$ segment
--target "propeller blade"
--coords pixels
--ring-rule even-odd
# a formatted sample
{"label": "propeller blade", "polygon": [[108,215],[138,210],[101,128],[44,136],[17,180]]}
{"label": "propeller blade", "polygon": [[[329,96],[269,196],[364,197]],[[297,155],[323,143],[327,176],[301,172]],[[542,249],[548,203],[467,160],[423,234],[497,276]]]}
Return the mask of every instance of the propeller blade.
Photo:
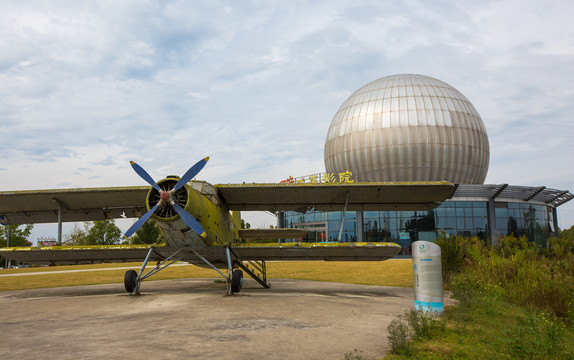
{"label": "propeller blade", "polygon": [[176,191],[178,190],[197,175],[202,169],[205,165],[209,159],[209,157],[207,157],[199,161],[188,170],[180,179],[176,184],[172,191]]}
{"label": "propeller blade", "polygon": [[157,208],[159,204],[158,202],[152,209],[151,209],[133,224],[124,235],[124,239],[126,239],[133,235],[149,218]]}
{"label": "propeller blade", "polygon": [[205,236],[206,234],[204,230],[198,221],[190,214],[178,205],[176,203],[172,203],[174,204],[172,205],[176,211],[184,221],[193,231],[202,236]]}
{"label": "propeller blade", "polygon": [[159,192],[161,192],[161,190],[159,187],[150,175],[140,166],[136,163],[132,161],[130,161],[130,163],[135,172],[143,179],[155,189]]}

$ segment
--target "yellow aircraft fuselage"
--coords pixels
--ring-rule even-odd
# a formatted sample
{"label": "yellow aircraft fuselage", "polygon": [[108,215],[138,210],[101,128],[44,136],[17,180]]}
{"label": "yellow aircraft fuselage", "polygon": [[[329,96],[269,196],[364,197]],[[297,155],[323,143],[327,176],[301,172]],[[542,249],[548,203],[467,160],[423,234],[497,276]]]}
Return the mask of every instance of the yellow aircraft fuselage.
{"label": "yellow aircraft fuselage", "polygon": [[[227,207],[220,202],[216,200],[216,193],[211,194],[213,201],[205,195],[193,188],[187,183],[180,191],[185,190],[187,195],[186,204],[181,206],[198,221],[206,232],[203,234],[197,234],[191,230],[187,224],[177,215],[167,217],[158,215],[154,213],[152,217],[159,225],[164,233],[164,236],[171,245],[181,245],[180,240],[185,240],[189,244],[190,238],[195,245],[214,246],[222,246],[239,242],[238,230],[241,226],[240,212],[236,211],[230,212]],[[146,201],[146,205],[149,211],[153,205],[149,205],[153,197],[154,189],[150,189]],[[177,180],[178,179],[169,177],[158,182],[159,187],[165,182]]]}

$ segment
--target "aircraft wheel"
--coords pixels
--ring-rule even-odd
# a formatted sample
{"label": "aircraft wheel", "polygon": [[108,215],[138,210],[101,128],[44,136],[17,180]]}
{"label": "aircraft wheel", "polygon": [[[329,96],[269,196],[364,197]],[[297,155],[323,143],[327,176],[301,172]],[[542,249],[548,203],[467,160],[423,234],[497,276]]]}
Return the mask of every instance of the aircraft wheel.
{"label": "aircraft wheel", "polygon": [[125,273],[124,282],[125,288],[128,293],[133,293],[136,287],[137,283],[136,279],[138,275],[136,271],[134,270],[129,270]]}
{"label": "aircraft wheel", "polygon": [[242,287],[243,277],[243,272],[238,269],[233,271],[232,278],[231,289],[233,293],[239,293]]}

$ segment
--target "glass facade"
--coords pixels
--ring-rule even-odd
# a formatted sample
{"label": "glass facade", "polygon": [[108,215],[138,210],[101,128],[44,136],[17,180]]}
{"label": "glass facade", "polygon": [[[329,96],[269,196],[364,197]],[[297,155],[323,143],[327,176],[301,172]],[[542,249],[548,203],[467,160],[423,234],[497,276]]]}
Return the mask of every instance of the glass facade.
{"label": "glass facade", "polygon": [[504,235],[513,234],[518,237],[525,235],[530,240],[535,242],[540,245],[545,246],[548,238],[553,234],[555,230],[553,225],[554,223],[552,208],[542,205],[512,202],[501,202],[495,204],[496,228],[497,233]]}
{"label": "glass facade", "polygon": [[370,211],[363,213],[363,241],[370,242],[378,242],[383,241],[400,243],[403,247],[408,248],[411,242],[420,239],[432,239],[436,238],[435,225],[435,220],[433,211]]}
{"label": "glass facade", "polygon": [[440,207],[434,210],[436,222],[436,230],[442,230],[451,235],[476,236],[484,240],[488,240],[488,203],[484,201],[449,201],[443,203]]}
{"label": "glass facade", "polygon": [[[342,211],[334,212],[329,212],[307,211],[305,214],[297,212],[291,211],[285,213],[285,227],[294,228],[304,228],[310,231],[308,237],[302,241],[314,242],[337,241],[341,227],[341,223],[343,216]],[[346,212],[345,215],[341,237],[341,242],[357,242],[357,225],[356,212]]]}
{"label": "glass facade", "polygon": [[[458,201],[450,200],[443,203],[436,209],[428,211],[382,211],[346,212],[341,235],[341,242],[395,242],[403,247],[403,254],[410,255],[411,242],[419,240],[434,241],[442,230],[448,235],[476,236],[489,242],[489,201]],[[553,208],[549,206],[515,202],[494,202],[494,209],[496,237],[513,234],[517,236],[525,235],[530,240],[544,246],[547,239],[554,234]],[[343,212],[326,212],[310,211],[303,213],[289,211],[284,213],[284,223],[279,226],[305,228],[309,230],[309,236],[298,241],[320,242],[338,241]],[[363,230],[359,235],[358,229]]]}

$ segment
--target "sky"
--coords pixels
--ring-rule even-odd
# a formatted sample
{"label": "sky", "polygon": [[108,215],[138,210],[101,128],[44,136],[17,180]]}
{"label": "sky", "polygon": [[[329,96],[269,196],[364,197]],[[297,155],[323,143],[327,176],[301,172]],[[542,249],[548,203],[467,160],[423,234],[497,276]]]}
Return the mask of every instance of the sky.
{"label": "sky", "polygon": [[[86,187],[145,185],[128,164],[135,160],[157,180],[169,174],[182,174],[199,159],[210,155],[210,161],[198,177],[211,183],[278,182],[290,176],[302,176],[324,171],[323,148],[329,124],[342,102],[366,83],[390,75],[409,73],[431,76],[454,86],[472,102],[484,121],[490,141],[490,165],[485,183],[537,186],[573,191],[574,116],[574,1],[487,0],[458,2],[446,1],[143,1],[9,1],[0,3],[0,191]],[[574,226],[574,200],[557,208],[560,228]],[[275,223],[272,217],[253,214],[246,216],[255,228]],[[57,236],[56,224],[36,226],[33,236]]]}

